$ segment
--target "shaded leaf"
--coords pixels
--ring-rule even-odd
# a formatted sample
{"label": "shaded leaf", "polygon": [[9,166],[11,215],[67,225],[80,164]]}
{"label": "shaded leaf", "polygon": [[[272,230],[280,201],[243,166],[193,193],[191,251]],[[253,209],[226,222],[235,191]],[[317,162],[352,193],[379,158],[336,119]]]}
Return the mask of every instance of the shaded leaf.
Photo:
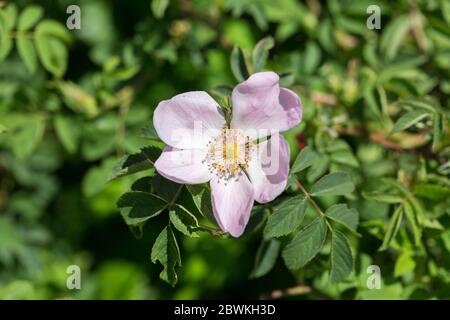
{"label": "shaded leaf", "polygon": [[232,72],[235,77],[239,82],[243,82],[244,81],[249,77],[249,73],[243,51],[239,47],[235,46],[231,54],[230,59],[230,63]]}
{"label": "shaded leaf", "polygon": [[124,157],[114,168],[109,180],[113,180],[117,178],[125,176],[145,170],[153,168],[155,162],[161,153],[161,149],[151,146],[143,147],[140,152]]}
{"label": "shaded leaf", "polygon": [[214,224],[216,224],[215,218],[213,212],[211,204],[211,193],[208,185],[204,184],[199,185],[185,185],[191,195],[195,205],[201,214],[211,222]]}
{"label": "shaded leaf", "polygon": [[154,217],[161,213],[165,209],[167,202],[160,198],[152,194],[143,192],[135,191],[124,193],[120,198],[117,203],[117,207],[121,209],[121,214],[127,224],[132,225],[136,225],[146,221],[149,219]]}
{"label": "shaded leaf", "polygon": [[198,222],[195,216],[191,213],[185,209],[178,205],[172,207],[169,212],[169,217],[172,224],[176,229],[185,235],[191,237],[200,237],[195,231],[196,227],[198,227]]}
{"label": "shaded leaf", "polygon": [[166,226],[158,236],[152,248],[151,255],[151,261],[155,264],[158,260],[164,268],[160,274],[160,278],[168,283],[173,287],[177,283],[178,279],[175,269],[177,265],[181,267],[181,258],[179,249],[178,244],[172,230],[170,226]]}
{"label": "shaded leaf", "polygon": [[274,266],[276,262],[280,249],[280,241],[276,239],[270,239],[272,240],[262,242],[258,250],[255,261],[255,264],[250,276],[252,278],[258,278],[263,276],[270,272]]}

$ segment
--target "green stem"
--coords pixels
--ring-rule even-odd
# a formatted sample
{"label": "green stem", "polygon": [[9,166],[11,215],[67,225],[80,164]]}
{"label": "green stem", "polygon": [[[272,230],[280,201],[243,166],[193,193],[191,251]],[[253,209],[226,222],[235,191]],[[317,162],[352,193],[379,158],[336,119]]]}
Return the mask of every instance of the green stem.
{"label": "green stem", "polygon": [[293,177],[296,185],[301,191],[312,205],[319,214],[324,218],[325,218],[325,221],[329,229],[332,231],[332,228],[328,221],[326,214],[324,213],[320,207],[307,191],[296,177]]}
{"label": "green stem", "polygon": [[170,201],[169,203],[168,201],[167,207],[169,207],[174,204],[177,199],[179,196],[184,185],[180,185],[180,186],[177,191],[173,197]]}
{"label": "green stem", "polygon": [[219,229],[214,228],[207,226],[206,226],[201,225],[197,227],[197,230],[201,231],[205,231],[210,233],[212,235],[216,237],[221,236],[227,233]]}

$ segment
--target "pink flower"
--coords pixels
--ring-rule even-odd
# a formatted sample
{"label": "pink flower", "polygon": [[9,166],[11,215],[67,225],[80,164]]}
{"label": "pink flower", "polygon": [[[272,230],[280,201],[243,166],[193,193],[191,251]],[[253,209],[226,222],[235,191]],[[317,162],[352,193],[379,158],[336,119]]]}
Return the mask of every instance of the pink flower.
{"label": "pink flower", "polygon": [[287,181],[289,169],[290,150],[286,141],[278,132],[286,131],[299,123],[302,116],[302,105],[299,97],[289,89],[279,88],[279,76],[272,72],[260,72],[252,75],[244,82],[236,86],[232,93],[232,123],[227,124],[222,110],[214,100],[206,92],[198,91],[184,93],[159,103],[154,113],[154,126],[160,138],[168,145],[155,163],[155,167],[159,174],[177,183],[190,184],[210,183],[214,216],[220,228],[235,237],[241,236],[249,219],[254,201],[265,203],[271,201],[284,191]]}

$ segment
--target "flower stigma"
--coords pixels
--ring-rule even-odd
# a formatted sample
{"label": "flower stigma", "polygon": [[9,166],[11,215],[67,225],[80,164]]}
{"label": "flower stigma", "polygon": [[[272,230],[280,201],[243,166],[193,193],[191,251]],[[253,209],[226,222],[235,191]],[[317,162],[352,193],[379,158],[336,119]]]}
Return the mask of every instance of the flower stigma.
{"label": "flower stigma", "polygon": [[208,151],[205,160],[211,173],[213,173],[221,179],[228,180],[238,174],[243,170],[247,169],[254,153],[257,147],[256,143],[252,141],[250,137],[243,132],[245,131],[238,129],[231,129],[225,126],[219,135],[209,141],[207,147]]}

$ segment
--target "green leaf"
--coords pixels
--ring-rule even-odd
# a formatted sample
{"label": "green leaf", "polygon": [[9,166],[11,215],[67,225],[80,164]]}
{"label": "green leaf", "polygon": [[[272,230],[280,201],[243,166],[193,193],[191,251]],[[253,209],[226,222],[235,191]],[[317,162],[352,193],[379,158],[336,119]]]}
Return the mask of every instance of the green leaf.
{"label": "green leaf", "polygon": [[131,225],[135,225],[140,224],[158,215],[166,208],[167,202],[160,198],[155,195],[148,193],[136,191],[132,191],[124,194],[120,197],[117,203],[117,207],[121,209],[121,214],[127,224]]}
{"label": "green leaf", "polygon": [[359,222],[359,216],[357,210],[353,208],[351,209],[345,204],[337,204],[332,206],[326,210],[326,215],[335,221],[343,225],[352,231],[356,232],[357,227]]}
{"label": "green leaf", "polygon": [[315,151],[314,151],[308,146],[301,150],[292,166],[291,171],[292,173],[296,173],[301,171],[307,168],[312,165],[317,161],[318,155]]}
{"label": "green leaf", "polygon": [[150,169],[154,167],[154,162],[157,160],[161,153],[161,149],[151,146],[143,147],[140,152],[124,157],[114,168],[109,180],[113,180],[121,177],[136,173],[141,171]]}
{"label": "green leaf", "polygon": [[450,198],[450,190],[449,186],[441,186],[433,184],[425,183],[418,183],[420,184],[415,184],[414,189],[414,193],[419,197],[430,200],[435,201],[443,201],[448,198]]}
{"label": "green leaf", "polygon": [[153,14],[156,18],[160,19],[163,17],[166,10],[170,2],[169,0],[152,0],[151,3],[151,9],[153,13]]}
{"label": "green leaf", "polygon": [[274,46],[274,40],[272,37],[268,36],[260,40],[256,45],[253,51],[253,66],[254,72],[258,72],[262,70],[266,64],[269,53],[269,50],[273,48]]}
{"label": "green leaf", "polygon": [[442,136],[443,128],[443,123],[442,118],[440,114],[436,112],[434,115],[433,122],[433,139],[432,148],[435,152],[436,151],[439,145],[440,140]]}
{"label": "green leaf", "polygon": [[315,183],[312,187],[311,191],[311,195],[316,196],[321,196],[342,195],[350,193],[354,190],[354,186],[348,174],[344,172],[333,172],[323,177]]}
{"label": "green leaf", "polygon": [[412,257],[412,254],[408,251],[404,251],[398,258],[396,261],[394,268],[394,277],[398,277],[411,272],[414,271],[415,267],[416,267],[416,263]]}
{"label": "green leaf", "polygon": [[10,4],[5,7],[7,8],[4,8],[0,9],[0,14],[4,17],[5,21],[6,28],[11,31],[12,30],[13,30],[16,24],[17,14],[17,8],[15,4],[11,3]]}
{"label": "green leaf", "polygon": [[371,192],[364,191],[362,194],[366,199],[380,202],[389,203],[399,203],[403,201],[404,199],[405,198],[396,194],[391,194],[377,191]]}
{"label": "green leaf", "polygon": [[41,19],[43,15],[43,11],[41,7],[36,5],[32,5],[26,7],[21,14],[19,18],[18,25],[18,31],[23,32],[27,31],[31,28]]}
{"label": "green leaf", "polygon": [[196,229],[199,225],[197,219],[194,215],[182,207],[178,205],[172,207],[169,212],[169,217],[172,224],[175,228],[185,235],[191,237],[200,237],[195,231],[195,227]]}
{"label": "green leaf", "polygon": [[55,20],[45,19],[38,24],[35,30],[36,36],[45,36],[50,38],[54,38],[60,40],[65,43],[70,43],[72,38],[71,35],[66,26]]}
{"label": "green leaf", "polygon": [[215,218],[213,212],[211,204],[211,193],[208,185],[185,185],[191,195],[194,203],[200,213],[211,222],[214,224],[216,224]]}
{"label": "green leaf", "polygon": [[31,73],[35,72],[37,68],[37,57],[36,52],[31,39],[24,35],[18,35],[16,41],[17,41],[17,45],[18,51],[20,55],[26,66]]}
{"label": "green leaf", "polygon": [[258,278],[263,276],[267,274],[274,266],[276,262],[280,249],[280,241],[276,239],[270,239],[272,240],[262,242],[258,250],[255,261],[255,264],[250,276],[252,278]]}
{"label": "green leaf", "polygon": [[351,250],[349,245],[348,240],[344,234],[337,230],[332,231],[331,250],[331,259],[330,282],[335,283],[340,282],[347,278],[351,272],[353,268],[353,260]]}
{"label": "green leaf", "polygon": [[151,181],[152,187],[156,194],[157,195],[168,202],[173,202],[178,192],[179,193],[183,187],[183,185],[175,182],[171,180],[165,178],[159,174],[158,173],[153,176]]}
{"label": "green leaf", "polygon": [[70,34],[66,28],[63,25],[56,21],[50,20],[44,20],[39,23],[35,30],[35,42],[39,57],[45,69],[58,78],[62,77],[66,71],[68,62],[68,51],[64,43],[70,42],[71,38]]}
{"label": "green leaf", "polygon": [[390,132],[390,134],[402,131],[408,128],[417,123],[428,116],[429,116],[429,113],[423,110],[414,110],[408,112],[399,118]]}
{"label": "green leaf", "polygon": [[440,0],[440,4],[442,13],[446,22],[447,22],[447,25],[450,25],[450,2],[449,2],[446,0]]}
{"label": "green leaf", "polygon": [[16,157],[20,159],[24,159],[31,155],[38,146],[42,139],[45,131],[45,125],[46,123],[44,118],[40,116],[30,116],[24,123],[14,134],[11,139],[12,148],[14,153]]}
{"label": "green leaf", "polygon": [[420,226],[419,225],[419,221],[416,213],[413,206],[412,205],[409,201],[405,201],[403,205],[404,207],[404,212],[407,220],[411,227],[413,234],[414,238],[414,242],[416,246],[420,245],[421,241],[422,231]]}
{"label": "green leaf", "polygon": [[7,19],[4,17],[4,13],[0,11],[0,62],[2,62],[8,56],[11,51],[13,46],[13,42],[9,32],[11,31],[8,27]]}
{"label": "green leaf", "polygon": [[402,222],[403,214],[403,206],[400,205],[395,211],[393,215],[390,220],[387,231],[384,238],[383,242],[380,248],[379,247],[379,251],[383,251],[387,249],[388,248],[395,237],[399,229]]}
{"label": "green leaf", "polygon": [[65,105],[77,113],[81,113],[85,115],[90,118],[97,116],[99,112],[96,99],[90,94],[80,86],[72,82],[68,81],[58,81],[58,88],[62,95]]}
{"label": "green leaf", "polygon": [[303,196],[297,196],[286,200],[276,207],[273,213],[269,217],[266,225],[264,231],[264,238],[267,239],[278,237],[286,235],[290,233],[299,227],[305,215],[307,206],[307,199]]}
{"label": "green leaf", "polygon": [[80,136],[80,130],[76,122],[75,122],[69,117],[62,115],[57,115],[54,119],[54,125],[56,133],[62,144],[66,150],[70,153],[75,153],[77,149]]}
{"label": "green leaf", "polygon": [[347,150],[343,150],[341,151],[337,151],[332,153],[331,156],[331,161],[337,163],[357,168],[359,167],[359,165],[358,161],[351,151]]}
{"label": "green leaf", "polygon": [[155,264],[158,260],[164,268],[160,274],[160,278],[168,283],[173,287],[177,283],[178,279],[175,269],[177,265],[181,267],[181,260],[180,251],[174,234],[170,226],[166,226],[158,236],[152,248],[151,255],[151,261]]}
{"label": "green leaf", "polygon": [[81,185],[81,189],[85,197],[92,197],[98,194],[107,188],[107,178],[111,169],[115,162],[115,157],[111,157],[103,160],[100,165],[96,166],[91,166],[87,172],[84,176]]}
{"label": "green leaf", "polygon": [[397,17],[385,27],[383,33],[381,37],[380,46],[381,51],[389,60],[395,58],[403,40],[406,35],[410,29],[410,17],[405,14]]}
{"label": "green leaf", "polygon": [[316,70],[320,63],[321,56],[321,52],[320,48],[315,42],[309,41],[306,45],[306,47],[303,59],[303,72],[308,75],[313,73]]}
{"label": "green leaf", "polygon": [[430,101],[426,99],[416,98],[405,98],[407,99],[402,99],[397,102],[399,105],[409,107],[413,109],[420,109],[434,113],[437,111],[436,106]]}
{"label": "green leaf", "polygon": [[307,174],[307,179],[309,183],[311,183],[315,181],[324,174],[328,169],[330,163],[329,158],[328,156],[324,154],[320,154],[317,159],[312,165],[308,171]]}
{"label": "green leaf", "polygon": [[326,238],[327,227],[324,218],[320,217],[315,219],[312,223],[296,233],[294,237],[281,253],[287,267],[294,270],[304,267],[305,265],[315,257],[320,250]]}
{"label": "green leaf", "polygon": [[67,67],[68,59],[68,54],[67,49],[64,44],[60,41],[56,39],[52,38],[36,33],[35,42],[38,54],[41,62],[45,69],[51,73],[55,76],[59,78],[63,76],[66,71]]}
{"label": "green leaf", "polygon": [[230,64],[232,72],[236,79],[240,82],[242,82],[246,80],[249,76],[249,72],[247,66],[245,57],[243,51],[237,46],[235,46],[231,54],[230,59]]}

